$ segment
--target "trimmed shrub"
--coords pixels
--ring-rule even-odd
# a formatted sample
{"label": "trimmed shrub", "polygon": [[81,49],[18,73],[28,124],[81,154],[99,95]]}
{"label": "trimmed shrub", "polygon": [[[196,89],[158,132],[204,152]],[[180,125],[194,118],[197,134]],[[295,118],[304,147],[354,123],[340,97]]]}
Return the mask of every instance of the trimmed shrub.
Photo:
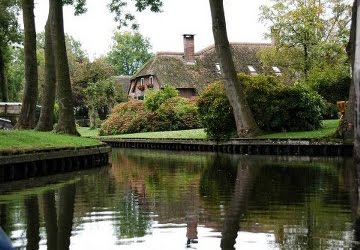
{"label": "trimmed shrub", "polygon": [[161,102],[156,110],[148,110],[146,107],[146,102],[133,100],[126,103],[120,104],[114,108],[112,113],[108,119],[103,123],[100,129],[100,135],[110,135],[132,133],[143,132],[160,131],[177,130],[199,128],[201,125],[196,105],[193,101],[177,96],[165,99]]}
{"label": "trimmed shrub", "polygon": [[149,90],[146,93],[145,105],[147,109],[153,111],[157,110],[164,101],[170,99],[170,98],[178,96],[178,91],[173,87],[166,85],[165,86],[165,87],[159,91]]}
{"label": "trimmed shrub", "polygon": [[325,103],[322,97],[314,91],[302,84],[285,85],[278,81],[276,77],[264,75],[251,76],[240,74],[239,78],[243,86],[249,105],[260,128],[268,132],[313,130],[321,127],[322,115],[325,110]]}
{"label": "trimmed shrub", "polygon": [[177,130],[192,129],[201,127],[200,119],[198,113],[198,109],[195,103],[192,103],[189,99],[177,96],[167,100],[161,104],[156,112],[158,113],[159,117],[164,123],[168,124],[168,126],[164,126],[164,129],[169,130]]}
{"label": "trimmed shrub", "polygon": [[207,135],[211,138],[219,139],[224,138],[228,138],[235,133],[236,129],[235,122],[233,114],[233,110],[226,95],[224,85],[220,82],[216,82],[209,85],[201,94],[198,100],[198,105],[200,118],[205,128]]}
{"label": "trimmed shrub", "polygon": [[[325,103],[322,97],[314,91],[307,87],[299,84],[289,86],[279,83],[274,76],[267,76],[263,75],[251,76],[240,74],[239,78],[243,86],[249,105],[258,124],[261,129],[268,132],[309,130],[313,130],[321,127],[322,115],[325,108]],[[225,93],[225,88],[221,82],[217,82],[209,85],[201,95],[198,101],[200,117],[204,125],[209,136],[215,138],[227,138],[235,129],[235,123],[231,107]]]}

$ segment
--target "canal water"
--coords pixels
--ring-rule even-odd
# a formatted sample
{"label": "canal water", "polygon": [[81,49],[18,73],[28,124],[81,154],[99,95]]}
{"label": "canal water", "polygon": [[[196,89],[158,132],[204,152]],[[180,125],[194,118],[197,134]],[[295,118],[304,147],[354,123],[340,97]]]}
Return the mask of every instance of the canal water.
{"label": "canal water", "polygon": [[[22,181],[0,185],[0,226],[10,238],[16,249],[82,250],[87,249],[111,250],[116,249],[172,249],[293,249],[357,249],[360,232],[356,214],[358,210],[355,181],[351,159],[335,158],[248,156],[225,154],[190,152],[180,152],[128,149],[113,149],[111,165],[96,169]],[[187,229],[197,233],[197,242],[187,244]],[[188,220],[192,221],[191,226],[187,227]]]}

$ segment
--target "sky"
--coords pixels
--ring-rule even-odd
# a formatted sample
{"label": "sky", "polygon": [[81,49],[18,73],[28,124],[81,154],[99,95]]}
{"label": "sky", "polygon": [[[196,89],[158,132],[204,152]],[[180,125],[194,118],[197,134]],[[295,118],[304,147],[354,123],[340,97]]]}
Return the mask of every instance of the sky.
{"label": "sky", "polygon": [[[139,32],[150,40],[152,47],[152,52],[169,51],[179,52],[183,51],[183,45],[182,34],[195,34],[195,51],[198,51],[214,43],[211,25],[211,20],[210,9],[208,0],[164,0],[163,12],[159,13],[153,13],[149,11],[145,11],[141,13],[136,13],[136,17],[140,26]],[[73,8],[68,6],[64,8],[64,20],[65,32],[69,34],[81,42],[83,49],[87,51],[88,55],[92,59],[105,55],[111,48],[113,34],[116,31],[117,25],[113,19],[113,15],[108,11],[107,5],[111,0],[87,0],[87,13],[80,16],[73,16]],[[265,42],[264,33],[268,31],[264,24],[259,22],[259,9],[261,5],[266,3],[267,0],[253,0],[249,1],[243,0],[224,0],[224,4],[227,26],[228,36],[230,42]],[[37,33],[43,31],[46,22],[48,10],[48,1],[42,0],[35,0],[35,16]]]}

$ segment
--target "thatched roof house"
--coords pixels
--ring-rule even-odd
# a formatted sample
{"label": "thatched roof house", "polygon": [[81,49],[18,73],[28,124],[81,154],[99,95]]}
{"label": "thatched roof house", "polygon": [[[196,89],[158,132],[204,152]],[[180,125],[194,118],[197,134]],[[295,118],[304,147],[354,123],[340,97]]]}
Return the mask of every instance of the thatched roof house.
{"label": "thatched roof house", "polygon": [[[160,89],[166,85],[173,86],[179,90],[180,95],[190,98],[194,97],[198,93],[202,91],[208,84],[220,78],[220,69],[214,45],[194,53],[194,35],[184,35],[184,53],[170,52],[159,52],[146,63],[131,79],[130,87],[128,93],[132,98],[142,99],[146,88]],[[262,73],[264,70],[259,60],[257,55],[260,49],[271,46],[271,43],[232,43],[230,44],[236,69],[239,72],[250,74]]]}

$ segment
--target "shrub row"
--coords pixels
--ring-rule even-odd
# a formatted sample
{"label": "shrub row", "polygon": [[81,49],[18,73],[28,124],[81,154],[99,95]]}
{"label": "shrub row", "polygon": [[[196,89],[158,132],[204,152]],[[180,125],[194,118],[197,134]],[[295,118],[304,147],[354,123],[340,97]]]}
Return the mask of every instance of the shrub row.
{"label": "shrub row", "polygon": [[[243,87],[246,97],[255,119],[261,129],[267,132],[286,131],[313,130],[321,127],[322,115],[325,108],[325,103],[322,97],[314,91],[304,85],[296,84],[291,86],[282,84],[273,76],[267,76],[263,75],[251,76],[240,74],[239,79]],[[231,107],[225,93],[224,85],[220,81],[209,85],[201,95],[198,101],[200,116],[209,136],[217,138],[228,137],[234,132],[235,128],[234,120]]]}

